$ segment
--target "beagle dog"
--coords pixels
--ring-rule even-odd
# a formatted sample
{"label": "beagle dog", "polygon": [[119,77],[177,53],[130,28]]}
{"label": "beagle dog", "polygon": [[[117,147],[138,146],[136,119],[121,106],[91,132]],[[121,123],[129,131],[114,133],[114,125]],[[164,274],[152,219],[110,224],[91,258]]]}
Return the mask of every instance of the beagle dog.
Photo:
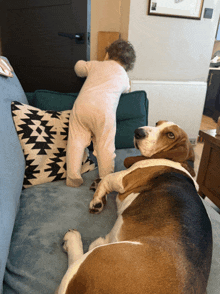
{"label": "beagle dog", "polygon": [[67,252],[69,267],[58,289],[59,294],[71,294],[75,293],[100,294],[106,293],[110,294],[180,294],[187,293],[205,294],[210,270],[212,254],[212,230],[210,221],[202,202],[197,192],[197,185],[193,178],[193,169],[187,161],[194,161],[194,153],[186,133],[178,126],[171,122],[159,121],[155,127],[142,127],[135,130],[134,143],[135,147],[139,149],[142,155],[137,157],[133,157],[125,159],[125,165],[129,169],[107,175],[101,180],[94,194],[93,199],[90,204],[90,213],[100,213],[106,203],[106,195],[113,191],[118,192],[117,199],[118,217],[114,226],[109,234],[104,238],[100,237],[91,244],[87,253],[84,255],[80,233],[76,230],[69,230],[64,237],[64,248]]}

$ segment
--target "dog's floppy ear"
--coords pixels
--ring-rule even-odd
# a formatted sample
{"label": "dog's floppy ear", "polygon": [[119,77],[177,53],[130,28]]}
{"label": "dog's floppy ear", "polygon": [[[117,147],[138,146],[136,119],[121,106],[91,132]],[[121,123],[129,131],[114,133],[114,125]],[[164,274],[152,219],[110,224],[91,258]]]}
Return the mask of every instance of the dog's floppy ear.
{"label": "dog's floppy ear", "polygon": [[192,146],[190,142],[189,143],[188,147],[188,152],[187,156],[186,161],[184,161],[181,165],[193,176],[191,177],[195,177],[196,174],[195,173],[194,168],[195,154]]}
{"label": "dog's floppy ear", "polygon": [[129,157],[125,158],[124,162],[124,166],[127,168],[128,168],[134,164],[135,163],[142,160],[146,160],[147,158],[144,156],[132,156],[134,157]]}
{"label": "dog's floppy ear", "polygon": [[195,158],[194,151],[192,146],[186,134],[184,133],[183,133],[181,138],[168,148],[157,153],[152,156],[151,158],[163,158],[172,160],[176,162],[184,162],[188,160],[193,161],[194,163]]}
{"label": "dog's floppy ear", "polygon": [[189,141],[189,148],[187,160],[190,160],[194,162],[195,160],[195,155],[194,150],[191,143]]}
{"label": "dog's floppy ear", "polygon": [[163,158],[171,160],[177,162],[181,163],[181,164],[194,178],[195,174],[194,167],[195,154],[192,146],[188,138],[186,137],[181,140],[170,149],[165,151],[162,151],[158,153],[153,155],[151,158]]}

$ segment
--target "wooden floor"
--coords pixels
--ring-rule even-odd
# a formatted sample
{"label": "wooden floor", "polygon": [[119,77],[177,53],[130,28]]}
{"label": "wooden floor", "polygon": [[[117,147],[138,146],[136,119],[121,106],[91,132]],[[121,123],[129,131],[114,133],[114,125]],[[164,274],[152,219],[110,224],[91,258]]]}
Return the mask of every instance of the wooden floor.
{"label": "wooden floor", "polygon": [[214,120],[211,118],[207,116],[203,115],[202,118],[201,124],[200,126],[200,130],[205,130],[214,129],[216,128],[216,124]]}

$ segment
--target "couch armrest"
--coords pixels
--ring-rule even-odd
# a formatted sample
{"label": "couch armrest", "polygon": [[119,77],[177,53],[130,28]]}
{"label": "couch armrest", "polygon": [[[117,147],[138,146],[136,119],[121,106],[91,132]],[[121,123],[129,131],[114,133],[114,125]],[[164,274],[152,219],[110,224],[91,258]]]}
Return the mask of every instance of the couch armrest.
{"label": "couch armrest", "polygon": [[1,112],[0,117],[0,124],[1,128],[0,132],[1,136],[0,145],[0,163],[1,161],[0,170],[0,237],[0,288],[1,290],[4,275],[5,267],[9,249],[11,236],[13,228],[18,205],[22,187],[25,165],[23,153],[21,147],[14,125],[11,113],[11,101],[16,100],[24,103],[28,103],[24,92],[15,73],[12,79],[11,78],[0,75],[0,108]]}

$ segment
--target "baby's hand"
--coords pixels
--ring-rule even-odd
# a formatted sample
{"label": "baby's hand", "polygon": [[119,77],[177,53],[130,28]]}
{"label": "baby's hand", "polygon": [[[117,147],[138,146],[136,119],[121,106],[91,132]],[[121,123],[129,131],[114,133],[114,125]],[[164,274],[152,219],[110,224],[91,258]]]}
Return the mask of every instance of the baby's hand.
{"label": "baby's hand", "polygon": [[88,76],[88,62],[87,62],[83,60],[80,60],[75,64],[74,69],[77,76],[83,78]]}

